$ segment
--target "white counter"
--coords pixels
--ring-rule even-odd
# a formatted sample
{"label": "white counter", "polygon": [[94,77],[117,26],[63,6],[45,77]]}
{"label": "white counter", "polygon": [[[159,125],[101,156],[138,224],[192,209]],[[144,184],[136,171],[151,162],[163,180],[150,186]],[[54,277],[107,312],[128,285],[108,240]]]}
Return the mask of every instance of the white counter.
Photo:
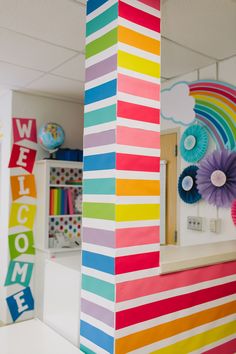
{"label": "white counter", "polygon": [[161,273],[168,273],[198,267],[224,262],[236,260],[236,240],[234,241],[218,242],[214,243],[190,246],[177,246],[175,245],[161,246]]}

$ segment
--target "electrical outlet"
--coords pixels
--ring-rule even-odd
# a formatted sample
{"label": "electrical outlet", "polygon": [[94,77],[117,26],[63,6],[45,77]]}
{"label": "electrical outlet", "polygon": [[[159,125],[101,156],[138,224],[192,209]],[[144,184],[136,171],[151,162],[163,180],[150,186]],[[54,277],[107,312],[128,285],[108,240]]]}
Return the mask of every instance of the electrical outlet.
{"label": "electrical outlet", "polygon": [[187,221],[187,229],[192,230],[198,231],[202,231],[203,229],[203,218],[201,217],[192,216],[188,216]]}
{"label": "electrical outlet", "polygon": [[221,220],[219,219],[212,219],[214,218],[210,219],[209,226],[210,231],[213,233],[218,233],[220,232],[221,224]]}

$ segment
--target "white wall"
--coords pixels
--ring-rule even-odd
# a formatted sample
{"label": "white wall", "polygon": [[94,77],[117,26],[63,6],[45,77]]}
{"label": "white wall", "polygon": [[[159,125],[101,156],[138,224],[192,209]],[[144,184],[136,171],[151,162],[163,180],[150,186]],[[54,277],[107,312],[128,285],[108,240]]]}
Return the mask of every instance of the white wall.
{"label": "white wall", "polygon": [[[17,92],[13,92],[13,106],[12,113],[14,117],[25,118],[36,118],[38,129],[43,123],[50,122],[54,122],[60,124],[64,128],[66,137],[63,148],[83,148],[83,105],[71,102],[34,95]],[[39,147],[38,159],[48,154],[44,152],[42,148]]]}
{"label": "white wall", "polygon": [[5,299],[7,296],[7,292],[4,286],[5,278],[7,273],[8,265],[8,229],[9,211],[9,207],[10,199],[9,201],[10,181],[10,171],[8,168],[9,159],[11,148],[11,128],[12,106],[12,93],[10,92],[6,92],[0,96],[0,131],[3,135],[0,142],[0,211],[0,304],[1,302],[0,311],[0,321],[6,322]]}
{"label": "white wall", "polygon": [[[236,235],[236,231],[231,218],[230,209],[219,209],[218,214],[216,207],[211,206],[203,201],[193,205],[187,204],[181,201],[179,197],[178,198],[177,206],[179,215],[178,230],[180,245],[204,244],[204,243],[234,240]],[[216,64],[211,65],[209,66],[177,78],[173,80],[169,80],[162,83],[162,89],[168,88],[178,81],[194,81],[198,79],[208,79],[224,81],[236,86],[236,56],[232,58],[218,63],[218,69]],[[200,216],[205,218],[204,230],[203,232],[199,232],[187,230],[187,216]],[[221,232],[218,234],[211,233],[209,230],[209,222],[210,218],[217,218],[217,214],[221,221]],[[171,121],[161,119],[161,131],[176,128],[180,128],[181,134],[185,129],[182,127],[177,125]],[[180,158],[180,171],[178,171],[178,175],[188,165],[184,160]],[[208,151],[212,150],[214,146],[213,141],[211,141]]]}

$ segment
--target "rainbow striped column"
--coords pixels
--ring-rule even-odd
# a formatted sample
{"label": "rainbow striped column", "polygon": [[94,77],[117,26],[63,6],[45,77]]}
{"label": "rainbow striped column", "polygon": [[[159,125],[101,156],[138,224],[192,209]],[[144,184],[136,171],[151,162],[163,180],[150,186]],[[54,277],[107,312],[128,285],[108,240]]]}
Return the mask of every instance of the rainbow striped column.
{"label": "rainbow striped column", "polygon": [[88,0],[87,5],[85,110],[84,147],[83,245],[82,260],[81,342],[81,349],[86,353],[120,353],[115,343],[118,332],[120,337],[131,333],[125,328],[133,321],[140,322],[129,311],[133,304],[121,301],[123,297],[134,298],[134,289],[125,286],[125,283],[149,278],[158,272],[159,262],[159,162],[160,78],[160,0]]}

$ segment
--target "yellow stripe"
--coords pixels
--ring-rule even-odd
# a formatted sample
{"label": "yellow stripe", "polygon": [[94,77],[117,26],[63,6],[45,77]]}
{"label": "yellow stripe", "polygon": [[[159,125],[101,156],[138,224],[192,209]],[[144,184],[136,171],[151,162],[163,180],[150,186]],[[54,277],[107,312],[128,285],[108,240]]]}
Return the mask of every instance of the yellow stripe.
{"label": "yellow stripe", "polygon": [[118,52],[118,66],[123,68],[137,72],[157,78],[160,78],[160,64],[128,53],[120,50]]}
{"label": "yellow stripe", "polygon": [[224,338],[235,333],[236,333],[236,319],[235,321],[225,324],[202,333],[186,339],[164,348],[151,352],[151,354],[172,354],[176,353],[180,354],[187,354],[191,352],[199,349],[214,342]]}
{"label": "yellow stripe", "polygon": [[157,204],[124,204],[122,205],[116,205],[116,221],[119,222],[131,221],[146,220],[154,220],[159,219],[160,215],[160,206]]}

